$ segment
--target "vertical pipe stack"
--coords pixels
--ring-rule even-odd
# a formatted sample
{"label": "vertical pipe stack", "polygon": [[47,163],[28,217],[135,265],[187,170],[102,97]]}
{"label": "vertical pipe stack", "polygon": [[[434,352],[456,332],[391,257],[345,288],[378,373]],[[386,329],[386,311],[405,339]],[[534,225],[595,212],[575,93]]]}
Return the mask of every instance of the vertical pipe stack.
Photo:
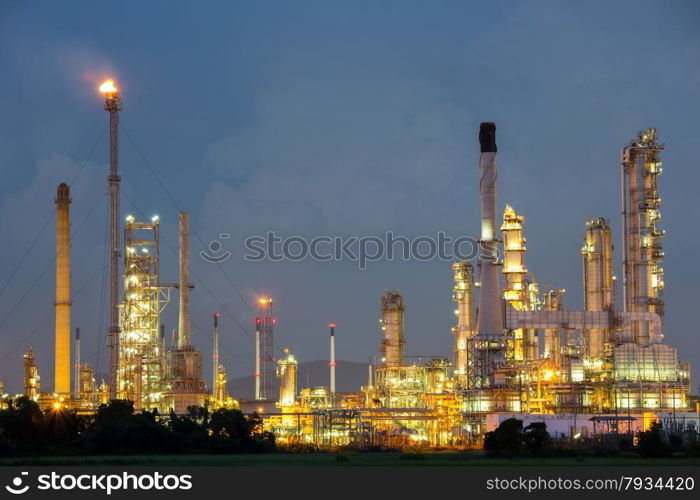
{"label": "vertical pipe stack", "polygon": [[213,315],[214,319],[213,346],[213,353],[212,360],[213,368],[212,389],[212,393],[214,400],[218,402],[219,391],[218,388],[218,378],[219,356],[219,331],[218,320],[220,316],[218,312]]}
{"label": "vertical pipe stack", "polygon": [[272,299],[269,297],[261,297],[258,302],[260,309],[259,315],[256,319],[256,355],[255,378],[256,399],[261,400],[266,400],[273,397],[273,381],[275,374],[273,345],[274,347],[273,328],[275,320],[272,314]]}
{"label": "vertical pipe stack", "polygon": [[405,338],[404,333],[404,313],[405,309],[402,296],[399,291],[386,291],[381,298],[381,309],[382,317],[381,321],[384,337],[381,343],[381,349],[384,365],[388,367],[397,367],[403,365],[404,357]]}
{"label": "vertical pipe stack", "polygon": [[504,332],[500,287],[498,279],[498,240],[496,236],[496,182],[497,178],[496,161],[496,154],[497,150],[495,137],[496,127],[494,122],[483,122],[480,126],[479,138],[481,151],[480,160],[480,192],[481,204],[480,275],[481,287],[479,295],[479,312],[477,326],[477,335],[482,337],[487,336],[502,336]]}
{"label": "vertical pipe stack", "polygon": [[[587,226],[584,245],[581,251],[583,259],[584,277],[584,306],[587,311],[601,311],[614,309],[612,253],[611,233],[609,223],[606,219],[598,218],[587,221]],[[592,359],[601,359],[604,355],[604,344],[610,339],[606,339],[606,330],[601,328],[592,328],[588,330],[587,340],[588,354]]]}
{"label": "vertical pipe stack", "polygon": [[[561,358],[561,345],[560,330],[555,328],[545,328],[543,333],[544,341],[544,358],[548,359],[554,364],[559,366]],[[562,289],[557,290],[546,290],[544,297],[544,309],[550,311],[556,311],[563,310],[563,294],[566,292]]]}
{"label": "vertical pipe stack", "polygon": [[468,355],[467,344],[468,339],[473,335],[473,266],[466,261],[463,261],[452,264],[454,283],[452,300],[456,302],[456,306],[457,326],[452,329],[455,336],[454,342],[455,362],[455,376],[463,378],[467,372],[467,357]]}
{"label": "vertical pipe stack", "polygon": [[54,379],[55,387],[54,392],[61,396],[69,396],[71,392],[70,348],[71,338],[71,321],[70,316],[71,308],[70,245],[70,190],[67,184],[62,183],[58,186],[55,200],[57,217],[56,222],[56,281],[55,304],[55,374]]}
{"label": "vertical pipe stack", "polygon": [[119,259],[120,255],[119,244],[119,205],[120,177],[118,173],[118,132],[119,112],[122,108],[122,101],[113,81],[109,80],[101,85],[100,90],[105,96],[105,104],[104,109],[109,112],[110,120],[110,174],[108,178],[108,189],[110,197],[110,324],[108,333],[110,352],[110,399],[116,398],[118,382],[117,377],[119,332],[119,300],[118,285],[120,277],[119,270]]}
{"label": "vertical pipe stack", "polygon": [[80,328],[76,327],[75,330],[75,354],[74,377],[74,398],[79,400],[80,396],[80,372],[81,364],[80,341]]}
{"label": "vertical pipe stack", "polygon": [[261,400],[261,371],[260,348],[260,330],[256,330],[255,345],[255,400]]}
{"label": "vertical pipe stack", "polygon": [[[506,205],[503,216],[503,222],[501,229],[503,236],[503,248],[504,262],[503,273],[505,281],[503,289],[503,295],[507,302],[517,311],[533,310],[536,305],[532,303],[531,294],[536,284],[527,278],[527,269],[525,263],[526,239],[523,235],[523,229],[524,217],[516,212],[510,205]],[[535,329],[514,329],[515,341],[515,351],[514,356],[516,360],[532,361],[537,358],[537,346]]]}
{"label": "vertical pipe stack", "polygon": [[[662,264],[664,256],[662,245],[663,231],[657,225],[660,219],[660,201],[657,188],[657,178],[662,172],[659,155],[665,146],[657,143],[657,129],[651,128],[638,133],[638,137],[624,148],[622,154],[622,173],[623,181],[622,204],[623,226],[622,230],[623,252],[623,294],[625,311],[636,312],[654,312],[663,318],[664,312],[663,291],[664,285]],[[635,320],[632,324],[633,342],[644,345],[651,343],[649,320]]]}
{"label": "vertical pipe stack", "polygon": [[292,354],[290,354],[288,349],[284,349],[285,357],[278,361],[277,374],[279,379],[280,389],[279,400],[278,402],[280,406],[294,406],[296,399],[297,371],[297,362]]}
{"label": "vertical pipe stack", "polygon": [[189,280],[189,214],[182,211],[179,215],[179,241],[180,245],[179,262],[179,310],[178,349],[184,349],[191,346],[190,321]]}
{"label": "vertical pipe stack", "polygon": [[334,322],[329,324],[330,334],[330,359],[329,363],[330,371],[330,390],[331,400],[333,401],[335,396],[336,388],[335,369],[336,365],[335,356],[335,326]]}

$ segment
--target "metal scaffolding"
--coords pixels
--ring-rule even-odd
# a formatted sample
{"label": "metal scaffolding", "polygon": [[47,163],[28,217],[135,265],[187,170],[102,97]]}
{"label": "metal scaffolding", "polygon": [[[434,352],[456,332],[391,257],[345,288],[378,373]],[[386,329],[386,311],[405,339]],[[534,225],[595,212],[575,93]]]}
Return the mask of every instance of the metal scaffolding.
{"label": "metal scaffolding", "polygon": [[162,408],[164,394],[166,390],[164,366],[165,359],[160,338],[160,312],[169,299],[168,289],[160,286],[159,277],[159,220],[156,215],[148,222],[138,222],[132,214],[126,218],[124,237],[124,299],[119,342],[118,398],[133,400],[135,408]]}

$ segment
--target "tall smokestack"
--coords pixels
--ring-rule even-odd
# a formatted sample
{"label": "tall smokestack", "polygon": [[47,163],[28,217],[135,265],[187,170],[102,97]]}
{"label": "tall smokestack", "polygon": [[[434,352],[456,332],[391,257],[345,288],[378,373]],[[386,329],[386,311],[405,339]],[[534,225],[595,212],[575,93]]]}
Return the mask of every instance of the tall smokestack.
{"label": "tall smokestack", "polygon": [[179,242],[180,246],[179,265],[179,318],[178,341],[178,348],[181,349],[191,346],[190,325],[189,281],[189,214],[182,211],[179,215]]}
{"label": "tall smokestack", "polygon": [[494,122],[483,122],[480,126],[479,140],[481,149],[480,162],[481,232],[480,249],[480,275],[481,287],[479,295],[479,309],[477,329],[477,335],[482,336],[503,335],[503,322],[497,260],[498,242],[496,235],[496,185],[497,173],[495,160],[497,151],[495,135],[496,127]]}
{"label": "tall smokestack", "polygon": [[260,329],[256,330],[255,345],[255,399],[260,401],[261,397],[261,370],[260,347]]}
{"label": "tall smokestack", "polygon": [[330,388],[331,402],[334,399],[336,390],[335,369],[336,365],[335,358],[335,326],[334,322],[329,324],[330,334],[330,360],[329,364],[330,368]]}
{"label": "tall smokestack", "polygon": [[74,396],[77,400],[80,396],[80,368],[81,364],[80,341],[80,328],[76,326],[75,331],[75,354],[74,377]]}
{"label": "tall smokestack", "polygon": [[55,386],[54,392],[60,395],[69,396],[71,391],[70,349],[71,323],[70,317],[71,307],[70,246],[70,190],[67,184],[62,183],[58,186],[55,200],[57,217],[56,222],[56,279],[55,302],[55,374],[54,378]]}
{"label": "tall smokestack", "polygon": [[219,393],[218,386],[218,376],[219,354],[219,331],[218,320],[220,316],[219,312],[213,315],[214,319],[213,346],[213,354],[212,358],[213,368],[212,391],[213,399],[217,401]]}
{"label": "tall smokestack", "polygon": [[108,179],[108,191],[110,195],[110,324],[108,333],[110,352],[110,399],[116,398],[118,389],[117,370],[118,363],[119,323],[119,259],[120,255],[119,244],[119,216],[120,210],[119,206],[120,178],[118,174],[118,132],[119,112],[122,108],[122,101],[113,80],[104,81],[98,90],[105,95],[105,102],[104,109],[109,112],[110,120],[110,173]]}
{"label": "tall smokestack", "polygon": [[255,375],[256,399],[267,400],[273,397],[273,381],[275,376],[274,361],[274,353],[273,349],[274,343],[273,334],[275,319],[272,315],[272,299],[269,297],[260,297],[258,301],[259,305],[259,316],[255,319],[256,331],[256,356]]}

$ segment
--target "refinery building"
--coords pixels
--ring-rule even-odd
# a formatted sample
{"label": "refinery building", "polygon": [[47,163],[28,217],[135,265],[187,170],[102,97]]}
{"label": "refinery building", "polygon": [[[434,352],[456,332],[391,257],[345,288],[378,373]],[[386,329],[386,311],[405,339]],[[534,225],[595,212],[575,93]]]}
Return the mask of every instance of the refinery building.
{"label": "refinery building", "polygon": [[[110,80],[101,87],[110,121],[110,274],[109,379],[96,381],[95,369],[80,359],[80,331],[71,331],[70,234],[70,187],[60,183],[56,196],[55,387],[43,393],[32,347],[25,352],[25,394],[45,407],[66,407],[87,413],[113,398],[133,400],[135,408],[186,413],[188,407],[233,408],[262,414],[266,427],[274,432],[279,443],[304,443],[319,446],[353,445],[463,447],[480,446],[484,433],[510,417],[546,422],[551,434],[569,439],[605,433],[641,430],[655,419],[674,426],[698,427],[697,409],[689,397],[689,364],[679,359],[676,348],[666,343],[664,324],[664,259],[658,179],[662,172],[662,145],[654,128],[642,131],[622,149],[620,164],[621,235],[611,235],[610,220],[602,216],[581,222],[582,245],[578,251],[583,266],[583,307],[568,305],[564,289],[541,287],[526,263],[526,218],[512,206],[497,203],[496,125],[482,122],[479,133],[480,157],[472,166],[475,189],[479,185],[481,229],[478,260],[452,263],[454,313],[453,352],[434,359],[405,356],[404,297],[398,290],[386,290],[380,298],[379,358],[368,364],[366,384],[352,393],[336,393],[335,324],[330,323],[328,386],[298,387],[296,358],[286,349],[276,358],[272,298],[260,297],[255,325],[255,400],[239,401],[228,393],[226,370],[219,360],[218,314],[214,314],[212,373],[204,379],[201,352],[193,345],[190,329],[189,214],[179,213],[179,280],[175,283],[161,282],[159,217],[139,221],[134,214],[122,219],[119,207],[118,118],[123,105],[117,88]],[[177,330],[166,338],[160,315],[174,293],[179,297]],[[621,239],[621,253],[613,255],[613,240]],[[614,262],[621,261],[621,277],[614,274]]]}

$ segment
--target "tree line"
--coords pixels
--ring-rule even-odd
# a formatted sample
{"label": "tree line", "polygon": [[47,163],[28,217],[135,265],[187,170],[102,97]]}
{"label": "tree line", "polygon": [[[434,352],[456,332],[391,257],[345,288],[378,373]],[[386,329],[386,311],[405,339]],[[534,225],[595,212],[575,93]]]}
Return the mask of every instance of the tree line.
{"label": "tree line", "polygon": [[8,401],[6,408],[0,410],[0,456],[36,454],[110,454],[183,453],[258,453],[274,451],[276,447],[274,434],[264,430],[262,419],[256,414],[246,416],[241,411],[232,409],[219,409],[212,411],[203,407],[190,407],[187,415],[160,415],[157,410],[135,412],[133,402],[125,400],[113,400],[106,404],[102,404],[93,415],[79,415],[67,408],[58,408],[42,411],[36,402],[25,396]]}
{"label": "tree line", "polygon": [[700,439],[697,432],[688,432],[683,435],[665,430],[659,421],[652,422],[648,429],[640,432],[615,434],[614,439],[592,440],[584,447],[579,446],[571,447],[572,443],[555,442],[551,437],[544,422],[535,422],[523,427],[523,421],[515,418],[505,419],[495,430],[486,433],[484,439],[484,448],[488,456],[536,456],[583,455],[590,451],[593,455],[612,456],[616,455],[637,456],[649,458],[671,457],[675,455],[686,456],[700,456]]}

